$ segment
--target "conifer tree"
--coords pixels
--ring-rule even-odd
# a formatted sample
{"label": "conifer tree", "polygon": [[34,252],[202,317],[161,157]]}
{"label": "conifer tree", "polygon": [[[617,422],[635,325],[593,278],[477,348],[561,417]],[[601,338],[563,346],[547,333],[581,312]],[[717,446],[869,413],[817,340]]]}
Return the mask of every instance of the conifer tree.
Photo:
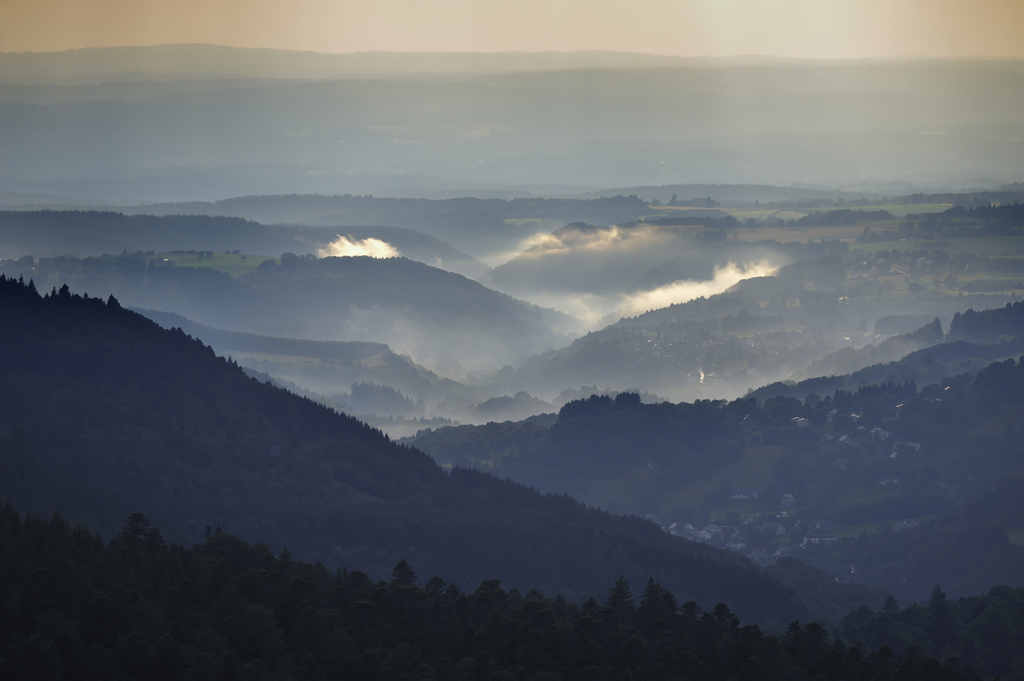
{"label": "conifer tree", "polygon": [[417,577],[410,565],[405,559],[401,559],[395,566],[391,573],[392,579],[391,583],[394,585],[401,585],[410,586],[416,583]]}

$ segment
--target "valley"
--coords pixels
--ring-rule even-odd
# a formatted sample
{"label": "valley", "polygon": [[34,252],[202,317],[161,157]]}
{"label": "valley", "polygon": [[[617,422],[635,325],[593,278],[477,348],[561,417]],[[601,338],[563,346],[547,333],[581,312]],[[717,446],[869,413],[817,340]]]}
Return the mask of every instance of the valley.
{"label": "valley", "polygon": [[[1024,174],[1021,127],[1024,64],[1019,58],[938,51],[963,43],[978,12],[960,16],[957,33],[888,7],[884,22],[819,24],[843,3],[788,12],[736,5],[725,24],[696,16],[689,4],[631,7],[611,38],[596,31],[616,3],[584,8],[572,26],[534,9],[528,31],[509,17],[510,44],[479,19],[495,8],[404,7],[381,25],[364,22],[388,3],[317,8],[302,1],[283,15],[276,1],[226,14],[218,1],[153,19],[151,5],[128,8],[122,25],[87,2],[81,24],[131,32],[144,14],[154,35],[184,23],[223,37],[227,25],[248,43],[206,44],[191,33],[168,45],[136,32],[134,42],[7,52],[22,30],[0,31],[0,679],[553,681],[706,679],[710,681],[1024,681],[1024,499]],[[834,56],[892,24],[915,52]],[[696,49],[743,35],[743,50],[683,55],[664,47],[664,30]],[[314,29],[348,37],[345,47],[279,48]],[[816,24],[814,51],[803,42],[744,55]],[[1005,20],[983,32],[1014,55]],[[458,39],[481,28],[471,50]],[[76,32],[44,30],[48,42]]]}

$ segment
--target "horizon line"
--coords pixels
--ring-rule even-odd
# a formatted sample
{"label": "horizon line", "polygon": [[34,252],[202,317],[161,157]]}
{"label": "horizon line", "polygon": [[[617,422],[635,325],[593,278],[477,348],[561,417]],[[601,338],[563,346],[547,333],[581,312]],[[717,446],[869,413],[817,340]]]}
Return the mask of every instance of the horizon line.
{"label": "horizon line", "polygon": [[583,50],[535,50],[470,51],[420,50],[361,50],[345,52],[336,52],[264,46],[256,47],[199,42],[191,43],[158,43],[76,47],[57,50],[0,51],[0,56],[58,55],[74,52],[114,50],[199,47],[244,51],[282,52],[332,57],[379,55],[496,56],[535,56],[548,55],[563,56],[596,54],[646,57],[669,60],[758,60],[788,62],[825,62],[829,63],[850,62],[930,61],[954,62],[959,61],[1000,61],[1023,62],[1024,58],[1020,56],[975,54],[951,56],[915,55],[896,55],[861,57],[800,57],[753,53],[722,55],[685,55],[603,49]]}

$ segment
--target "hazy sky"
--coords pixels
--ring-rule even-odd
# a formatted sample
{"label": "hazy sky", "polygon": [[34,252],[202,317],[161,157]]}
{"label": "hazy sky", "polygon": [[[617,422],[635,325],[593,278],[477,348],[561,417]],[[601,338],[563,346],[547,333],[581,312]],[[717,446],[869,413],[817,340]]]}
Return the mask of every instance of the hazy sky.
{"label": "hazy sky", "polygon": [[768,55],[805,58],[850,58],[908,56],[994,56],[1024,58],[1024,0],[0,0],[0,52],[52,51],[83,47],[201,42],[242,47],[264,47],[333,52],[371,51],[535,51],[610,50],[688,56]]}

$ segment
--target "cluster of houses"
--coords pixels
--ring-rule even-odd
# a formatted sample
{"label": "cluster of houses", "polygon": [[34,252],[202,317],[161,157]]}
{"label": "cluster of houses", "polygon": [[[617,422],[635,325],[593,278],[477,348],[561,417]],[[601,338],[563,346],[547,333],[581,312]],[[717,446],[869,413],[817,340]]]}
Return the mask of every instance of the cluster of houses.
{"label": "cluster of houses", "polygon": [[[922,444],[920,443],[901,441],[897,441],[893,443],[893,447],[894,455],[898,450],[898,448],[912,449],[916,455],[922,456]],[[893,459],[896,456],[891,455]]]}
{"label": "cluster of houses", "polygon": [[749,556],[755,563],[762,565],[773,563],[782,557],[786,557],[790,555],[790,550],[788,546],[777,547],[773,554],[769,549],[761,548],[752,549]]}
{"label": "cluster of houses", "polygon": [[[894,434],[880,427],[874,427],[869,430],[864,426],[857,425],[856,430],[866,435],[884,442],[889,442]],[[895,453],[900,445],[913,449],[916,453],[920,454],[922,445],[918,443],[895,441],[892,446]],[[795,427],[801,429],[811,427],[811,422],[806,418],[797,416],[790,419],[790,423]],[[838,438],[838,442],[851,447],[857,447],[861,444],[849,435],[843,434]],[[739,423],[746,430],[750,430],[757,426],[748,413]],[[833,424],[839,416],[839,409],[833,409],[826,414],[826,421]],[[851,413],[847,417],[855,424],[860,421],[862,414]],[[832,434],[826,434],[821,437],[822,442],[830,442],[837,440]],[[893,459],[896,455],[891,455]]]}
{"label": "cluster of houses", "polygon": [[[891,435],[891,433],[879,427],[875,427],[870,430],[869,433],[872,437],[875,437],[883,441],[887,441]],[[864,428],[862,426],[857,429]]]}
{"label": "cluster of houses", "polygon": [[766,522],[754,528],[763,534],[778,536],[786,535],[788,531],[785,526],[781,523]]}
{"label": "cluster of houses", "polygon": [[[791,546],[798,545],[803,548],[812,545],[827,545],[838,539],[834,525],[828,519],[822,519],[811,525],[799,520],[787,529],[786,524],[776,521],[788,517],[788,513],[784,511],[777,514],[776,520],[769,520],[757,525],[753,518],[747,518],[738,526],[721,525],[711,522],[702,528],[698,528],[688,523],[675,523],[663,528],[672,535],[700,542],[712,543],[743,554],[761,564],[772,563],[780,557],[790,555]],[[758,547],[747,549],[747,543],[744,539],[744,530],[756,532],[771,539],[781,539],[790,536],[794,537],[788,545],[765,548]]]}
{"label": "cluster of houses", "polygon": [[688,523],[681,525],[675,522],[664,529],[674,536],[678,536],[696,541],[709,542],[716,539],[725,540],[725,530],[720,526],[714,523],[708,523],[704,528],[699,529]]}
{"label": "cluster of houses", "polygon": [[[721,337],[697,338],[691,332],[679,329],[675,331],[667,330],[663,336],[661,329],[645,328],[640,330],[640,337],[631,341],[632,350],[642,354],[677,361],[682,365],[690,365],[712,349],[724,349],[724,354],[732,354],[737,351],[745,355],[750,352],[768,352],[786,349],[788,341],[784,339],[777,339],[770,331],[758,330],[751,336],[736,337],[731,331],[724,331]],[[692,385],[720,385],[734,378],[756,376],[759,369],[748,366],[735,371],[711,370],[700,369],[687,373],[682,382]],[[778,373],[789,374],[793,369],[788,366],[779,366]],[[656,331],[656,337],[645,337]]]}
{"label": "cluster of houses", "polygon": [[[922,444],[913,442],[892,441],[892,449],[889,458],[896,459],[899,453],[911,450],[918,455],[922,455]],[[892,431],[887,431],[880,427],[875,427],[869,430],[862,426],[858,426],[857,431],[883,442],[889,442],[893,435]],[[845,433],[837,439],[832,434],[825,434],[820,438],[822,442],[836,442],[855,449],[860,446],[861,442]],[[841,470],[845,470],[848,463],[847,458],[835,458],[832,465]],[[837,411],[833,409],[828,418],[833,419]],[[851,415],[851,418],[859,418],[859,415]]]}
{"label": "cluster of houses", "polygon": [[[748,501],[758,499],[760,490],[756,488],[734,488],[731,493],[731,500],[736,501]],[[797,505],[797,500],[795,495],[791,493],[787,493],[782,495],[780,499],[780,506],[784,508],[793,507]]]}
{"label": "cluster of houses", "polygon": [[829,544],[837,540],[837,536],[833,524],[828,519],[821,519],[812,528],[804,532],[802,546],[810,544]]}
{"label": "cluster of houses", "polygon": [[[791,548],[795,546],[805,547],[831,544],[838,539],[837,529],[830,520],[822,519],[813,524],[806,524],[800,520],[788,528],[781,522],[770,520],[756,525],[754,518],[747,518],[738,526],[719,525],[715,523],[708,523],[704,528],[697,528],[688,523],[682,525],[675,523],[663,528],[672,535],[696,541],[712,543],[745,555],[761,565],[771,563],[781,557],[790,555]],[[747,543],[744,539],[744,530],[757,532],[772,539],[782,539],[792,537],[788,545],[765,548],[759,547],[747,549]],[[894,532],[916,529],[919,523],[912,520],[905,520],[891,525]],[[788,518],[788,513],[784,511],[777,514],[776,519]]]}
{"label": "cluster of houses", "polygon": [[[754,518],[748,518],[739,525],[733,526],[710,523],[701,528],[685,523],[675,523],[663,528],[672,535],[696,541],[712,543],[743,554],[760,564],[767,564],[789,555],[792,548],[827,545],[837,541],[838,535],[832,522],[824,518],[811,525],[804,520],[789,521],[791,510],[799,504],[795,493],[785,493],[779,498],[780,510],[771,518],[756,524]],[[921,455],[922,444],[893,440],[893,433],[880,427],[867,428],[858,424],[862,415],[852,413],[847,416],[856,426],[855,438],[845,433],[837,438],[829,434],[823,435],[821,441],[834,442],[853,448],[866,444],[869,438],[885,443],[891,443],[893,452],[890,457],[895,458],[898,453],[909,450]],[[748,501],[757,499],[761,490],[752,488],[734,488],[731,492],[731,501]],[[900,478],[893,476],[879,476],[878,485],[885,487],[900,485]],[[793,427],[800,429],[808,428],[813,424],[806,418],[798,416],[789,420]],[[893,532],[916,528],[918,524],[912,520],[893,524]],[[833,467],[844,472],[849,464],[849,458],[837,457],[832,460]],[[748,548],[748,542],[760,544],[779,540],[787,542],[785,546],[755,547]],[[748,431],[758,427],[748,413],[739,424]],[[835,423],[840,414],[839,409],[833,409],[825,415],[828,422]]]}

